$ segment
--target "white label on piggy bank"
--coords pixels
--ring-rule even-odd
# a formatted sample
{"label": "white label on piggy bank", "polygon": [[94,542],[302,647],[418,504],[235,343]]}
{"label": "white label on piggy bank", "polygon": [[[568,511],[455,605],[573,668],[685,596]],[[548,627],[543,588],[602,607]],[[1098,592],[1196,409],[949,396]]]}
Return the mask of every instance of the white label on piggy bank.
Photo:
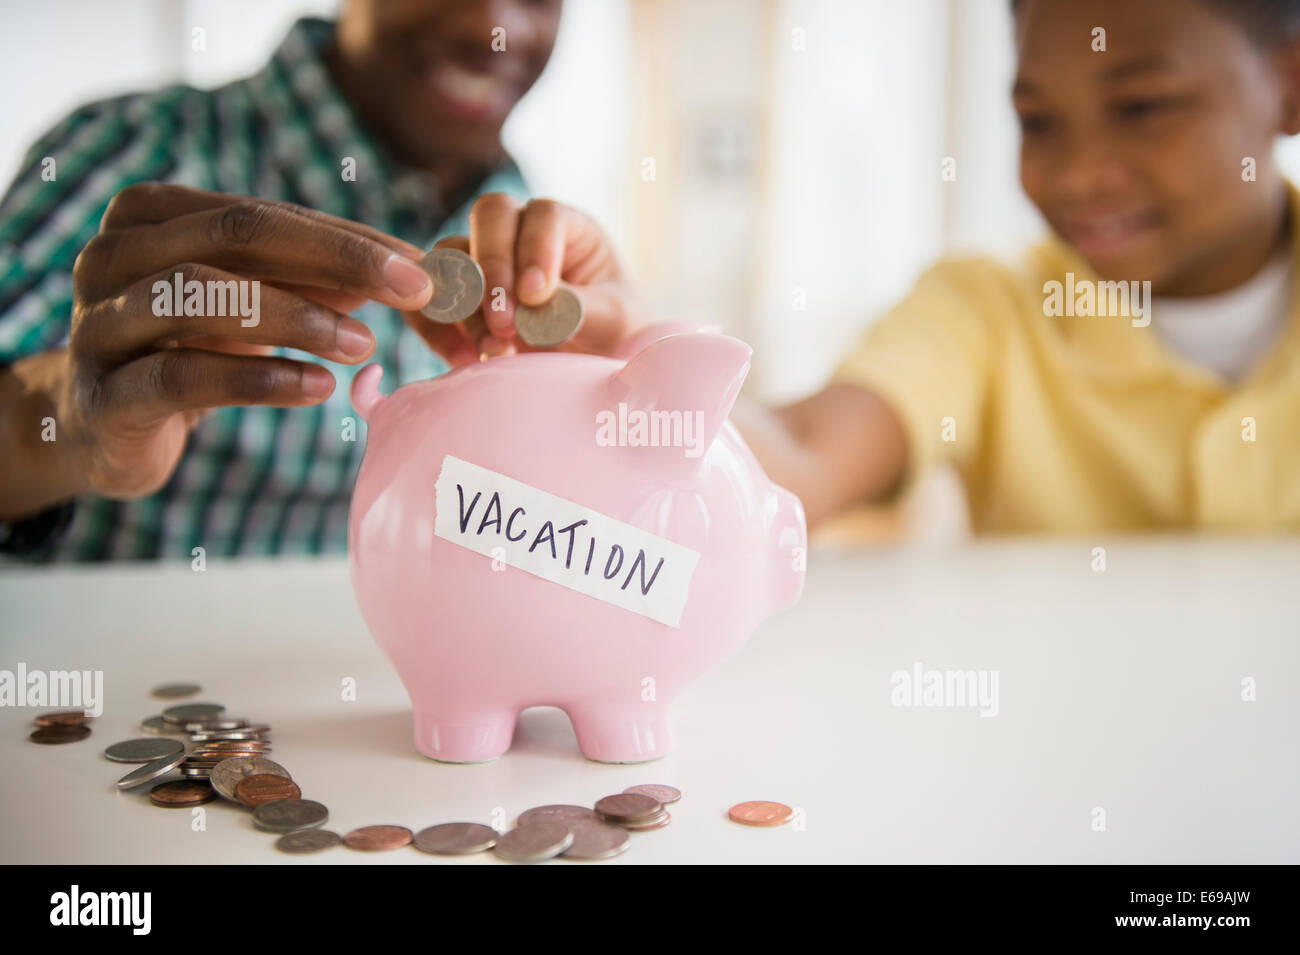
{"label": "white label on piggy bank", "polygon": [[446,455],[436,485],[435,536],[558,584],[673,627],[678,627],[700,554],[683,546],[475,464]]}

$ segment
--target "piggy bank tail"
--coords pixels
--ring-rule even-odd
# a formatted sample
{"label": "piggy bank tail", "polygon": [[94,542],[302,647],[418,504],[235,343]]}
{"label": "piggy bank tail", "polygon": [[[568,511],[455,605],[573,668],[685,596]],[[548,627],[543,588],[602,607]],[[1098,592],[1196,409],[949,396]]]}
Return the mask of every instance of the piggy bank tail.
{"label": "piggy bank tail", "polygon": [[383,367],[377,364],[370,364],[355,375],[351,386],[350,395],[352,406],[363,419],[369,422],[374,411],[383,400],[378,388],[379,382],[383,374]]}

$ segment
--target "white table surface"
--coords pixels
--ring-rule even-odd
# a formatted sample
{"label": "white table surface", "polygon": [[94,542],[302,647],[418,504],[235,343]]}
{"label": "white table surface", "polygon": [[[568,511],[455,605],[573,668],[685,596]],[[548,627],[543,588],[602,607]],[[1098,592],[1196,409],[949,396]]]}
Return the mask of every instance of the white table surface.
{"label": "white table surface", "polygon": [[[405,690],[361,623],[343,561],[210,561],[202,574],[182,564],[0,570],[0,669],[103,669],[106,710],[85,742],[41,747],[26,740],[34,710],[0,706],[0,862],[85,863],[119,862],[429,864],[494,863],[491,853],[452,861],[409,850],[371,854],[338,848],[312,856],[286,857],[234,803],[209,803],[205,831],[192,831],[190,811],[153,808],[141,790],[119,794],[110,784],[129,767],[104,760],[103,747],[139,733],[139,721],[163,708],[147,691],[160,682],[195,680],[205,688],[200,698],[273,725],[274,754],[310,797],[327,804],[335,832],[381,822],[420,828],[444,821],[491,821],[543,803],[588,803],[638,782],[666,782],[684,790],[668,828],[638,835],[618,863],[747,862],[997,862],[1205,863],[1300,862],[1300,541],[1112,540],[1073,542],[991,542],[944,551],[813,552],[804,600],[760,629],[737,655],[687,689],[676,711],[677,749],[665,759],[637,766],[605,766],[582,759],[564,714],[546,708],[525,712],[509,754],[486,765],[437,764],[414,752]],[[1000,713],[983,719],[973,710],[892,706],[890,675],[919,661],[928,669],[997,669]],[[781,801],[803,810],[803,828],[753,829],[726,820],[727,807],[751,798]],[[1091,571],[1091,547],[1106,545],[1108,570]],[[1257,680],[1257,701],[1241,700],[1242,678]],[[357,701],[340,700],[345,676],[357,680]],[[1092,831],[1094,806],[1106,810],[1106,832]]]}

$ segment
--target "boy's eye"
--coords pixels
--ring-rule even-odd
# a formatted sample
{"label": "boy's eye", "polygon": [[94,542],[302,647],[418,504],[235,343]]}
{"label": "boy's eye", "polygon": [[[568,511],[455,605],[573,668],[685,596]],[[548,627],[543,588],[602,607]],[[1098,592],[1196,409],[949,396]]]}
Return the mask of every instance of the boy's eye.
{"label": "boy's eye", "polygon": [[1019,125],[1023,135],[1039,135],[1050,131],[1053,126],[1053,121],[1051,117],[1045,114],[1037,113],[1023,113],[1018,115]]}
{"label": "boy's eye", "polygon": [[1113,107],[1120,119],[1131,121],[1140,121],[1170,109],[1177,104],[1172,99],[1135,99],[1122,102]]}

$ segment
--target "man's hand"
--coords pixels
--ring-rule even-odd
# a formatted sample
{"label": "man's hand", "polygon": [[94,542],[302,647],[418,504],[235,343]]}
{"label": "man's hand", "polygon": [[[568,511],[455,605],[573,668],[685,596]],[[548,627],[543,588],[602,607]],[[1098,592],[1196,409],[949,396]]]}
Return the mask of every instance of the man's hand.
{"label": "man's hand", "polygon": [[647,310],[621,267],[610,240],[592,219],[572,208],[550,200],[533,200],[526,204],[500,193],[481,195],[470,211],[470,235],[449,237],[436,243],[471,254],[485,272],[485,296],[480,310],[457,325],[440,325],[413,311],[404,313],[407,322],[454,367],[514,350],[535,351],[515,337],[515,309],[519,302],[533,307],[547,302],[562,282],[578,295],[584,305],[584,324],[575,337],[555,350],[608,354],[627,336],[648,322]]}
{"label": "man's hand", "polygon": [[[0,427],[4,448],[25,444],[31,477],[50,476],[45,494],[16,474],[15,487],[1,487],[0,516],[13,515],[86,491],[112,498],[142,497],[162,487],[178,463],[188,430],[211,408],[236,405],[302,406],[322,402],[335,388],[332,374],[315,363],[269,356],[274,346],[288,347],[339,362],[356,363],[371,355],[376,342],[366,325],[345,315],[369,298],[403,310],[419,308],[432,296],[432,283],[415,264],[422,251],[379,231],[291,204],[202,191],[174,185],[147,183],[124,188],[110,203],[97,234],[80,253],[74,268],[74,304],[68,349],[14,364],[2,389],[30,412],[49,411],[57,421],[57,451],[32,446],[30,436],[17,441],[13,432],[37,434],[39,420],[18,420],[23,411],[11,404]],[[236,282],[250,300],[252,280],[259,280],[259,319],[255,325],[233,308],[224,316],[158,315],[154,283],[173,285],[178,272],[182,282]]]}

